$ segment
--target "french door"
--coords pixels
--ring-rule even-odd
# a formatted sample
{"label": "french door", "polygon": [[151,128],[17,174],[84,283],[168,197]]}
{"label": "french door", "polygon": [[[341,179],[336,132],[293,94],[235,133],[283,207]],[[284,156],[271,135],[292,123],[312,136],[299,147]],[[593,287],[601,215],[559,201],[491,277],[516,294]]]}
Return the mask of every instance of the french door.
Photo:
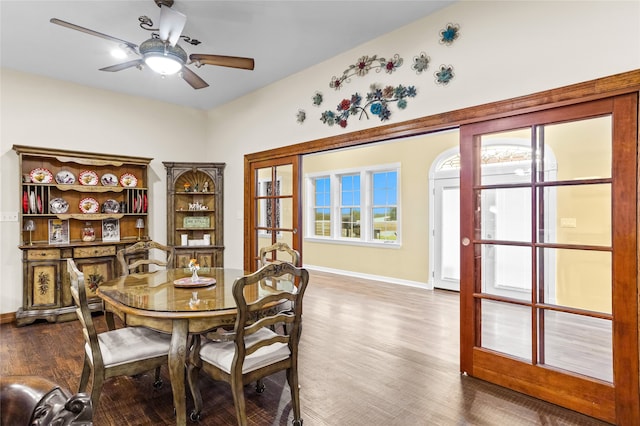
{"label": "french door", "polygon": [[298,229],[301,222],[299,200],[300,189],[299,156],[289,156],[275,159],[251,162],[246,169],[249,174],[249,199],[245,199],[245,233],[249,238],[245,245],[245,270],[254,271],[258,268],[259,252],[260,248],[272,245],[277,242],[283,242],[301,253],[301,234]]}
{"label": "french door", "polygon": [[[638,424],[640,420],[638,349],[637,180],[637,100],[636,93],[570,106],[461,126],[460,221],[461,291],[461,372],[558,404],[609,422],[625,425]],[[491,173],[491,164],[500,164],[505,159],[491,158],[491,150],[483,149],[499,141],[513,138],[530,141],[531,158],[517,171],[518,178]]]}

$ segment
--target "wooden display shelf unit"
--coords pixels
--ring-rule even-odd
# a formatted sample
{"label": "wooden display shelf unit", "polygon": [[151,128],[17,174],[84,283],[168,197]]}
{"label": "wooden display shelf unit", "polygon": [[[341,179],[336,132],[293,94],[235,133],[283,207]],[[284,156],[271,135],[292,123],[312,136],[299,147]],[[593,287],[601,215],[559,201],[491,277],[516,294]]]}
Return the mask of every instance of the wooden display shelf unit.
{"label": "wooden display shelf unit", "polygon": [[[136,242],[138,235],[137,221],[141,218],[146,229],[150,203],[147,185],[150,158],[93,153],[15,145],[13,149],[18,155],[20,208],[19,223],[22,230],[22,241],[18,248],[22,250],[23,272],[23,303],[16,313],[16,324],[23,325],[42,319],[53,322],[75,319],[75,310],[69,291],[69,279],[66,270],[66,258],[73,258],[85,275],[91,310],[102,310],[102,304],[95,294],[96,285],[121,274],[116,257],[116,251]],[[83,241],[83,231],[89,225],[94,229],[95,241]],[[32,178],[38,169],[43,172],[35,182]],[[90,178],[81,183],[80,175]]]}
{"label": "wooden display shelf unit", "polygon": [[187,267],[191,259],[196,259],[201,267],[222,267],[224,263],[223,254],[224,250],[223,227],[223,181],[224,163],[191,163],[163,162],[167,171],[167,245],[174,247],[175,253],[173,267]]}

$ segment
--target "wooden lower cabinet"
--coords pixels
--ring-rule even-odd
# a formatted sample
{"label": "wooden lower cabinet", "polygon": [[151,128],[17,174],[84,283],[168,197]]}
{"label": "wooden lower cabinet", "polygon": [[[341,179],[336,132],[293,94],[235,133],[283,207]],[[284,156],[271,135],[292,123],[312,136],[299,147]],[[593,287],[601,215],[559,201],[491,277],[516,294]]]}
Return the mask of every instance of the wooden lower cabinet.
{"label": "wooden lower cabinet", "polygon": [[191,259],[196,259],[201,268],[218,267],[223,267],[223,252],[224,248],[220,247],[210,247],[198,249],[192,248],[187,249],[183,248],[175,247],[174,262],[176,268],[187,268]]}
{"label": "wooden lower cabinet", "polygon": [[100,283],[121,275],[120,266],[116,258],[116,252],[134,242],[123,243],[86,245],[72,247],[46,248],[31,246],[20,246],[23,253],[23,305],[16,313],[16,322],[18,326],[30,324],[39,319],[43,319],[49,322],[60,322],[77,319],[70,292],[70,282],[66,264],[66,258],[73,258],[79,268],[85,275],[85,281],[90,308],[94,311],[102,311],[102,302],[96,295],[95,290]]}

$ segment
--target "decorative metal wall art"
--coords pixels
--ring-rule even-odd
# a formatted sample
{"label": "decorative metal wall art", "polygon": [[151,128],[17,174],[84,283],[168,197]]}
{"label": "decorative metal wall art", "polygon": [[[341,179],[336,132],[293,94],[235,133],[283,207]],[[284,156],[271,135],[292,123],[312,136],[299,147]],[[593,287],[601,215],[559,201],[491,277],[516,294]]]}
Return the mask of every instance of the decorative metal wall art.
{"label": "decorative metal wall art", "polygon": [[405,109],[407,105],[407,98],[414,98],[417,94],[417,89],[413,86],[388,86],[381,88],[376,85],[372,85],[370,91],[366,95],[366,100],[364,104],[362,96],[357,93],[353,94],[350,99],[344,99],[337,105],[336,112],[328,110],[322,113],[320,120],[324,123],[330,126],[337,124],[343,128],[347,127],[348,119],[352,116],[358,115],[358,119],[362,119],[363,115],[369,120],[369,114],[367,110],[372,114],[378,116],[381,121],[385,121],[389,119],[391,115],[390,104],[395,102],[399,109]]}
{"label": "decorative metal wall art", "polygon": [[302,124],[306,119],[306,114],[305,110],[301,109],[299,109],[296,115],[296,120],[298,124]]}
{"label": "decorative metal wall art", "polygon": [[323,94],[320,92],[316,91],[315,95],[312,97],[312,101],[314,106],[319,106],[322,104],[323,100]]}
{"label": "decorative metal wall art", "polygon": [[403,64],[403,59],[397,54],[395,54],[392,59],[378,58],[378,55],[368,56],[363,56],[358,59],[355,64],[349,66],[340,77],[334,76],[329,84],[330,87],[336,90],[340,89],[345,81],[348,82],[352,76],[365,76],[371,69],[375,69],[377,73],[382,70],[390,74],[392,73]]}
{"label": "decorative metal wall art", "polygon": [[460,28],[458,24],[449,23],[446,27],[440,31],[440,43],[450,46],[458,38],[460,34],[459,30]]}
{"label": "decorative metal wall art", "polygon": [[429,65],[430,59],[430,58],[425,52],[421,52],[418,56],[413,57],[413,62],[412,69],[416,71],[416,74],[420,74],[424,71],[426,71]]}
{"label": "decorative metal wall art", "polygon": [[437,70],[434,74],[436,83],[444,86],[448,85],[450,81],[454,78],[453,66],[449,65],[441,65],[438,72]]}

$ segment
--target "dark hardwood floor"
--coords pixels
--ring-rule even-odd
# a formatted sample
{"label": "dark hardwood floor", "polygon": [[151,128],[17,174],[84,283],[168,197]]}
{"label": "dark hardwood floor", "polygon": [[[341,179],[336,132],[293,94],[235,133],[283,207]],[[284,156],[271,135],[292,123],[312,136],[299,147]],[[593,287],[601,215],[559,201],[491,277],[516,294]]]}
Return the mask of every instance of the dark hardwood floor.
{"label": "dark hardwood floor", "polygon": [[[305,426],[380,425],[600,425],[604,423],[557,406],[462,375],[458,371],[459,343],[458,294],[439,290],[433,291],[345,277],[312,271],[309,287],[305,296],[303,331],[300,349],[300,378],[302,411]],[[38,323],[18,328],[11,324],[0,325],[0,375],[39,375],[50,379],[76,392],[83,361],[82,335],[79,324],[75,321],[61,324]],[[99,406],[94,411],[94,425],[161,425],[174,423],[171,389],[167,369],[163,368],[164,386],[157,391],[152,388],[152,372],[133,378],[118,378],[105,383]],[[284,374],[280,373],[267,380],[265,393],[257,395],[251,385],[246,388],[248,418],[251,425],[285,425],[291,422],[290,394]],[[200,381],[205,405],[200,425],[234,425],[236,421],[231,394],[227,385],[215,382],[203,376]],[[106,330],[103,316],[96,316],[98,331]],[[187,395],[188,410],[194,405]]]}

